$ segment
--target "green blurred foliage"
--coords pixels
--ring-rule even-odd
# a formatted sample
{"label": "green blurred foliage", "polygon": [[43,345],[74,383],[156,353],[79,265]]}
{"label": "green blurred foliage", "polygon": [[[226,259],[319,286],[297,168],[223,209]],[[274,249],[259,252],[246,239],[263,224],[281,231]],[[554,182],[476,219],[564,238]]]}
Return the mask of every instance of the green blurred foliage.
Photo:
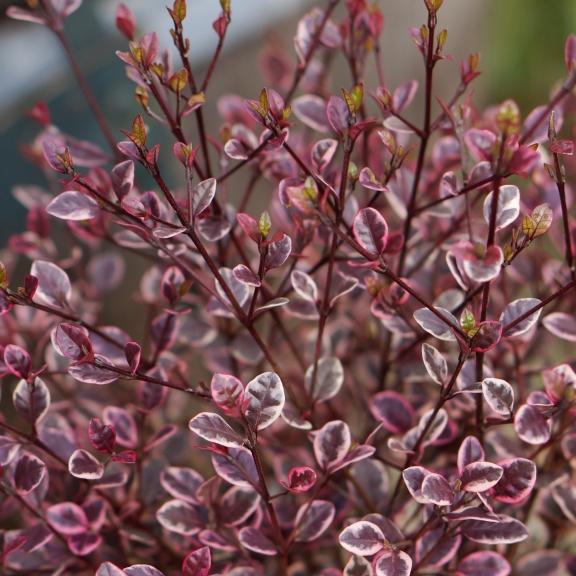
{"label": "green blurred foliage", "polygon": [[548,97],[548,93],[554,82],[563,77],[565,73],[564,62],[564,43],[567,36],[576,31],[576,0],[492,0],[486,10],[483,43],[486,47],[482,54],[482,69],[487,72],[483,80],[488,83],[488,102],[496,102],[512,97],[526,110],[541,103]]}

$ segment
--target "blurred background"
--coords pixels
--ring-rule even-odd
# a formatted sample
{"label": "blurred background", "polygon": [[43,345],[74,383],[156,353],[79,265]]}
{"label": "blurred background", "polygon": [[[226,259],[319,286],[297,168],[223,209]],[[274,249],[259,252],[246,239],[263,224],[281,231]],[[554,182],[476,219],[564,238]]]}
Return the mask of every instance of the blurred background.
{"label": "blurred background", "polygon": [[[446,0],[440,13],[439,26],[449,30],[447,51],[454,56],[454,62],[441,63],[435,88],[438,94],[449,97],[458,81],[458,62],[472,52],[481,52],[481,69],[485,72],[474,84],[476,103],[494,103],[509,97],[516,99],[525,114],[535,105],[546,100],[551,86],[563,73],[563,45],[567,34],[576,30],[576,2],[572,0]],[[21,156],[20,147],[38,132],[38,126],[24,114],[40,99],[48,103],[54,124],[75,136],[105,144],[68,68],[64,55],[50,32],[37,25],[13,21],[4,17],[6,7],[19,2],[0,0],[0,246],[4,245],[11,234],[24,229],[26,211],[12,198],[11,189],[17,183],[44,184],[43,175]],[[299,17],[314,5],[323,5],[321,0],[232,0],[232,23],[227,40],[227,48],[209,92],[205,112],[212,130],[217,129],[216,96],[226,93],[236,93],[244,97],[254,97],[264,83],[258,65],[259,55],[268,41],[281,45],[293,56],[292,39]],[[125,78],[124,65],[115,57],[115,51],[126,47],[126,42],[114,28],[114,15],[118,0],[85,0],[82,7],[66,22],[66,32],[82,67],[112,126],[127,128],[138,108],[133,98],[133,84]],[[426,15],[422,0],[379,0],[386,20],[382,43],[387,81],[391,87],[412,78],[422,79],[421,59],[409,36],[409,28],[423,23]],[[191,0],[186,22],[187,32],[192,44],[191,55],[193,66],[200,74],[217,43],[211,24],[220,11],[218,0]],[[166,0],[123,0],[136,14],[139,32],[157,30],[164,46],[172,46],[169,34],[170,20],[165,9]],[[331,85],[335,93],[351,83],[343,65]],[[370,90],[377,85],[372,76],[367,82]]]}

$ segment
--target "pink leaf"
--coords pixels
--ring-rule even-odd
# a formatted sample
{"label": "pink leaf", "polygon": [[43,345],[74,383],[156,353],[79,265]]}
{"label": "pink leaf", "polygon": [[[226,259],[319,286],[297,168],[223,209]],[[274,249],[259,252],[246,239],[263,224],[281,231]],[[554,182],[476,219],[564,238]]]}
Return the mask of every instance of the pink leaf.
{"label": "pink leaf", "polygon": [[516,504],[524,502],[532,491],[536,482],[537,476],[537,468],[533,461],[523,458],[513,458],[500,462],[503,472],[502,478],[494,488],[491,495],[495,500],[511,504]]}
{"label": "pink leaf", "polygon": [[222,417],[214,413],[204,412],[198,414],[190,420],[189,427],[192,432],[203,439],[221,446],[232,447],[242,447],[244,440],[239,434],[232,429]]}
{"label": "pink leaf", "polygon": [[280,415],[285,402],[285,398],[284,387],[278,375],[273,372],[264,372],[248,383],[244,391],[244,397],[245,403],[244,412],[244,416],[254,429],[261,430],[266,428],[275,422]]}
{"label": "pink leaf", "polygon": [[17,345],[10,344],[5,347],[3,356],[5,365],[12,374],[20,378],[26,379],[30,373],[31,367],[31,358],[27,351]]}
{"label": "pink leaf", "polygon": [[353,223],[353,230],[355,239],[361,246],[369,254],[372,259],[377,259],[386,249],[388,238],[388,226],[385,220],[379,212],[372,208],[363,208],[356,216]]}
{"label": "pink leaf", "polygon": [[299,508],[294,521],[296,528],[295,542],[310,542],[320,537],[331,525],[335,515],[335,507],[331,502],[322,500],[315,500],[310,505],[304,504]]}
{"label": "pink leaf", "polygon": [[27,452],[22,452],[18,458],[14,467],[13,475],[14,487],[21,494],[28,494],[38,487],[44,478],[47,472],[46,466],[39,458],[32,454]]}
{"label": "pink leaf", "polygon": [[347,551],[359,556],[372,556],[383,549],[386,539],[382,531],[376,524],[365,521],[359,521],[350,525],[341,532],[339,538],[340,545]]}
{"label": "pink leaf", "polygon": [[376,394],[370,401],[370,409],[374,417],[383,424],[385,429],[394,434],[402,433],[407,431],[412,427],[414,420],[414,412],[409,402],[399,393],[392,391],[387,391]]}
{"label": "pink leaf", "polygon": [[75,503],[69,502],[62,503],[53,505],[48,508],[46,515],[50,525],[60,533],[66,535],[70,535],[81,534],[85,532],[89,529],[89,522],[83,509]]}
{"label": "pink leaf", "polygon": [[341,462],[349,451],[351,444],[350,430],[347,424],[342,421],[338,420],[329,422],[315,433],[313,446],[316,459],[321,468],[326,469]]}
{"label": "pink leaf", "polygon": [[33,262],[31,269],[31,274],[37,278],[39,283],[35,296],[35,300],[58,308],[65,307],[71,297],[72,289],[70,281],[66,273],[55,264],[47,261],[37,260]]}
{"label": "pink leaf", "polygon": [[208,576],[211,566],[211,554],[209,546],[204,546],[192,551],[184,559],[182,565],[182,576]]}
{"label": "pink leaf", "polygon": [[85,194],[75,191],[67,191],[60,194],[51,201],[46,208],[47,213],[59,219],[74,221],[85,221],[95,218],[100,212],[97,202]]}
{"label": "pink leaf", "polygon": [[238,539],[243,547],[257,554],[268,556],[273,556],[277,555],[277,550],[275,544],[259,529],[251,527],[243,527],[238,534]]}
{"label": "pink leaf", "polygon": [[88,452],[79,448],[71,454],[68,463],[68,468],[71,474],[76,477],[88,480],[96,480],[102,478],[104,471],[103,465],[93,456]]}
{"label": "pink leaf", "polygon": [[503,476],[503,470],[501,466],[489,462],[481,461],[473,462],[465,466],[461,473],[462,489],[469,492],[484,492],[496,485]]}
{"label": "pink leaf", "polygon": [[31,423],[35,424],[42,420],[46,414],[50,406],[51,398],[49,389],[41,378],[36,377],[32,383],[22,379],[15,388],[13,394],[12,398],[15,409],[27,420]]}
{"label": "pink leaf", "polygon": [[507,560],[498,553],[491,551],[479,551],[468,555],[461,560],[458,565],[456,575],[459,576],[508,576],[511,572],[511,567]]}

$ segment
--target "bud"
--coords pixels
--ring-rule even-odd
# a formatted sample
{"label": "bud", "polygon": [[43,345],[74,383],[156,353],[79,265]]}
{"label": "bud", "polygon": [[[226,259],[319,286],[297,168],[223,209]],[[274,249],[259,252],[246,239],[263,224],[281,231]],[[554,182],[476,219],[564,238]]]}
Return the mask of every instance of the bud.
{"label": "bud", "polygon": [[138,103],[145,109],[147,109],[149,105],[149,95],[148,91],[145,87],[141,86],[137,86],[135,90],[135,98]]}
{"label": "bud", "polygon": [[474,316],[470,309],[466,308],[462,313],[460,317],[460,324],[463,331],[471,338],[475,336],[479,329],[476,326],[476,321]]}
{"label": "bud", "polygon": [[425,4],[428,10],[432,12],[437,12],[443,4],[444,0],[425,0]]}
{"label": "bud", "polygon": [[174,92],[178,94],[182,92],[185,89],[188,82],[188,74],[186,69],[182,68],[177,71],[170,77],[169,82],[170,89]]}
{"label": "bud", "polygon": [[137,147],[142,148],[146,145],[146,128],[142,117],[139,113],[135,118],[132,124],[132,130],[128,136],[134,143]]}
{"label": "bud", "polygon": [[5,266],[1,261],[0,263],[0,289],[7,289],[8,287],[8,276],[7,271]]}
{"label": "bud", "polygon": [[168,10],[176,26],[179,26],[186,17],[186,0],[174,0],[173,8]]}
{"label": "bud", "polygon": [[119,4],[116,11],[116,27],[122,35],[126,37],[130,41],[134,41],[136,25],[134,15],[130,9],[125,4]]}
{"label": "bud", "polygon": [[496,115],[496,123],[501,132],[504,132],[508,134],[513,134],[518,132],[520,128],[520,112],[517,104],[512,100],[507,100],[501,104]]}
{"label": "bud", "polygon": [[271,222],[270,217],[267,211],[264,211],[261,215],[258,222],[258,230],[263,238],[267,238],[271,229]]}

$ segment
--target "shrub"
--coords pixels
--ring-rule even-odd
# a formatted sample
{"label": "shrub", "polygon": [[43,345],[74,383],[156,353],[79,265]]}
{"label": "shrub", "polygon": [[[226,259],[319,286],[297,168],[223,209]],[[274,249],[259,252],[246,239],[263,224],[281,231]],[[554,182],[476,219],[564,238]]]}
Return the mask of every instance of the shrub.
{"label": "shrub", "polygon": [[[570,115],[576,78],[576,36],[566,42],[566,78],[553,89],[551,99],[523,118],[512,99],[482,111],[474,106],[469,87],[480,73],[477,53],[460,63],[460,80],[449,101],[436,100],[433,78],[446,55],[447,32],[440,27],[442,0],[425,0],[428,21],[411,32],[425,69],[424,86],[413,80],[392,88],[383,79],[380,43],[383,19],[378,7],[364,0],[330,1],[301,18],[295,38],[296,60],[269,50],[262,59],[269,86],[250,99],[213,93],[210,86],[232,18],[230,0],[221,0],[221,14],[213,24],[218,43],[203,79],[191,68],[182,23],[195,6],[176,0],[169,9],[176,56],[173,63],[153,32],[135,37],[136,22],[127,7],[118,6],[117,25],[130,44],[120,53],[140,109],[119,143],[84,79],[62,29],[66,18],[81,0],[30,0],[28,9],[9,8],[9,16],[46,25],[62,43],[110,150],[56,130],[44,104],[31,112],[42,128],[26,154],[51,179],[51,191],[22,185],[15,194],[29,211],[27,232],[11,238],[0,273],[4,391],[10,389],[1,422],[0,448],[4,574],[242,575],[405,576],[409,574],[455,574],[463,576],[576,573],[575,548],[576,379],[566,341],[576,342],[574,232],[568,211],[573,196],[566,182],[574,147],[563,121]],[[134,299],[145,327],[110,325],[106,310],[125,303],[124,274],[135,275],[136,260],[145,266]],[[335,94],[326,86],[334,62],[346,63],[351,84]],[[154,142],[145,122],[163,126],[174,140],[171,152]],[[218,133],[207,134],[204,109],[217,103],[222,122]],[[168,161],[178,162],[180,181],[172,188],[164,177]],[[252,194],[263,181],[265,211],[250,210]],[[408,109],[419,91],[424,105],[414,121]],[[22,261],[32,260],[29,274],[21,276]],[[379,80],[368,83],[373,63]]]}

